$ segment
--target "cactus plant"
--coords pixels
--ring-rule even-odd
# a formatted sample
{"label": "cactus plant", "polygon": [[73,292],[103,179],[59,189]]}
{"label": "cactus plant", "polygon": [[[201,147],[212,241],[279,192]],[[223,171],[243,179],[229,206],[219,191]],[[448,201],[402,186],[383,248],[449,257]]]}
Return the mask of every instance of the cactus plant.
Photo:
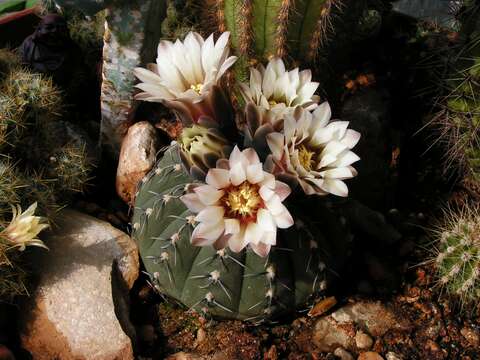
{"label": "cactus plant", "polygon": [[480,102],[477,95],[480,90],[480,23],[478,19],[480,7],[473,2],[465,2],[464,8],[459,12],[458,17],[461,22],[460,33],[461,42],[455,49],[456,53],[447,61],[446,78],[440,79],[441,83],[440,88],[446,90],[436,101],[436,105],[440,108],[431,122],[439,129],[439,141],[446,145],[446,168],[460,168],[462,176],[475,182],[480,181]]}
{"label": "cactus plant", "polygon": [[451,209],[445,209],[445,220],[443,224],[439,226],[435,232],[439,239],[435,248],[435,252],[433,260],[437,269],[439,285],[449,294],[459,298],[462,304],[467,304],[478,299],[480,292],[480,212],[478,207],[473,207],[470,205],[465,205],[461,211],[454,211]]}
{"label": "cactus plant", "polygon": [[280,0],[271,2],[262,0],[238,2],[234,0],[217,1],[218,26],[221,31],[229,30],[232,34],[232,43],[234,48],[238,50],[238,53],[247,59],[255,53],[260,59],[265,60],[272,56],[285,57],[288,53],[295,54],[295,58],[310,61],[315,58],[320,47],[326,40],[332,25],[332,16],[335,10],[340,8],[342,2],[337,0],[317,0],[312,2],[306,1],[295,2],[288,0]]}
{"label": "cactus plant", "polygon": [[282,230],[279,234],[278,244],[266,258],[258,256],[249,248],[237,254],[227,249],[217,249],[210,247],[195,247],[190,244],[190,237],[195,224],[194,218],[179,198],[194,181],[182,166],[178,145],[174,145],[167,150],[152,172],[143,180],[141,188],[136,198],[132,235],[138,243],[141,255],[152,282],[158,290],[193,310],[215,317],[259,321],[307,307],[313,299],[325,290],[329,279],[334,273],[335,264],[329,241],[334,237],[339,242],[346,241],[347,233],[328,211],[318,206],[316,213],[331,225],[325,236],[313,229],[297,218],[295,230]]}

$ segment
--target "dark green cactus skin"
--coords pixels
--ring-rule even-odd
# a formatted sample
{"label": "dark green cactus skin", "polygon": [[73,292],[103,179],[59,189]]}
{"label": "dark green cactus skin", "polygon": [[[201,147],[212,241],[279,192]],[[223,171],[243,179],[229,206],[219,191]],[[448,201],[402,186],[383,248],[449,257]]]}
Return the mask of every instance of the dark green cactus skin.
{"label": "dark green cactus skin", "polygon": [[[190,244],[190,238],[193,227],[185,219],[192,215],[178,197],[183,194],[185,186],[193,181],[181,165],[178,147],[174,146],[169,149],[158,163],[156,168],[144,179],[137,195],[134,214],[132,219],[133,229],[133,238],[137,241],[142,259],[154,285],[159,291],[189,308],[214,317],[247,320],[258,322],[268,318],[306,308],[309,303],[326,288],[328,278],[333,274],[325,254],[331,254],[326,238],[315,232],[316,238],[300,222],[286,231],[278,231],[277,244],[266,258],[261,258],[252,251],[247,249],[237,254],[227,249],[218,252],[212,247],[195,247]],[[323,215],[331,230],[329,240],[338,241],[346,236],[344,232],[335,226],[335,221]],[[220,276],[215,280],[214,271],[218,271]]]}
{"label": "dark green cactus skin", "polygon": [[[285,0],[256,0],[241,2],[237,0],[224,0],[223,5],[225,25],[232,35],[232,45],[235,49],[239,49],[240,55],[248,55],[241,52],[250,45],[241,43],[251,42],[250,47],[259,59],[264,60],[272,56],[278,56],[283,57],[286,50],[297,60],[313,57],[313,52],[318,50],[328,34],[331,18],[332,9],[340,5],[340,0],[301,0],[297,1]],[[245,7],[249,8],[245,12]],[[249,14],[251,18],[246,18]]]}

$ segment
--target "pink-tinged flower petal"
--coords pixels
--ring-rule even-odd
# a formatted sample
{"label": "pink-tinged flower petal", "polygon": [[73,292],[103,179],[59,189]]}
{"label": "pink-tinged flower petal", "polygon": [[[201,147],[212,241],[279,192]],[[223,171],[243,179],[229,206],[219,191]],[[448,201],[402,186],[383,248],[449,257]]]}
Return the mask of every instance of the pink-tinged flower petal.
{"label": "pink-tinged flower petal", "polygon": [[318,170],[327,166],[328,166],[333,163],[337,160],[337,157],[331,154],[326,154],[326,155],[322,157],[320,162],[318,166],[317,165],[317,170]]}
{"label": "pink-tinged flower petal", "polygon": [[252,184],[256,184],[264,180],[264,173],[263,168],[261,163],[258,163],[253,165],[249,165],[246,170],[247,170],[246,173],[248,182]]}
{"label": "pink-tinged flower petal", "polygon": [[281,213],[285,211],[287,211],[285,207],[280,200],[281,199],[277,196],[279,195],[274,194],[269,200],[265,202],[266,208],[270,211],[273,216],[279,215]]}
{"label": "pink-tinged flower petal", "polygon": [[275,160],[280,160],[283,154],[284,146],[284,135],[280,133],[271,133],[266,136],[267,143],[270,149]]}
{"label": "pink-tinged flower petal", "polygon": [[230,175],[231,183],[236,186],[240,185],[242,183],[246,180],[246,175],[244,166],[240,163],[236,163],[235,165],[231,167],[230,171]]}
{"label": "pink-tinged flower petal", "polygon": [[154,84],[161,84],[161,77],[157,74],[149,70],[142,68],[138,67],[134,69],[134,73],[137,78],[141,81],[145,83]]}
{"label": "pink-tinged flower petal", "polygon": [[275,191],[270,188],[267,186],[261,186],[259,190],[259,194],[264,202],[268,201],[275,195]]}
{"label": "pink-tinged flower petal", "polygon": [[328,123],[331,117],[331,110],[330,106],[328,102],[323,102],[322,104],[318,105],[318,107],[314,110],[313,114],[313,118],[314,120],[312,125],[314,129],[315,130],[319,128],[325,127]]}
{"label": "pink-tinged flower petal", "polygon": [[217,159],[216,167],[220,169],[230,170],[229,161],[226,159],[219,159],[218,161]]}
{"label": "pink-tinged flower petal", "polygon": [[325,178],[339,179],[341,179],[339,180],[352,178],[354,175],[349,167],[343,167],[339,168],[335,168],[320,172],[320,175]]}
{"label": "pink-tinged flower petal", "polygon": [[329,179],[325,179],[321,187],[323,190],[329,193],[339,196],[344,197],[348,196],[348,189],[346,185],[343,181],[339,180]]}
{"label": "pink-tinged flower petal", "polygon": [[264,231],[271,232],[275,231],[276,227],[276,225],[271,214],[268,210],[264,209],[260,209],[257,213],[257,223]]}
{"label": "pink-tinged flower petal", "polygon": [[229,159],[229,163],[230,169],[234,167],[237,164],[241,164],[245,167],[249,165],[248,159],[245,156],[239,149],[238,146],[235,146],[230,155]]}
{"label": "pink-tinged flower petal", "polygon": [[190,193],[184,195],[180,197],[180,200],[186,205],[189,210],[195,213],[197,213],[204,209],[206,205],[200,201],[199,197],[194,193]]}
{"label": "pink-tinged flower petal", "polygon": [[245,236],[246,242],[250,244],[258,244],[264,232],[263,228],[258,225],[258,224],[254,222],[251,222],[246,225]]}
{"label": "pink-tinged flower petal", "polygon": [[361,134],[358,132],[354,130],[350,129],[348,129],[345,134],[342,140],[340,141],[344,144],[350,149],[352,149],[359,141],[361,137]]}
{"label": "pink-tinged flower petal", "polygon": [[294,221],[291,215],[285,207],[285,211],[281,212],[281,213],[274,216],[274,219],[276,223],[278,228],[282,228],[283,229],[291,227],[294,223]]}
{"label": "pink-tinged flower petal", "polygon": [[229,171],[224,169],[213,168],[208,171],[206,178],[206,183],[216,188],[217,189],[222,189],[228,187],[230,184],[230,173]]}
{"label": "pink-tinged flower petal", "polygon": [[275,192],[279,197],[281,201],[283,201],[290,195],[291,191],[290,186],[282,182],[277,180],[275,184]]}
{"label": "pink-tinged flower petal", "polygon": [[312,98],[313,95],[317,89],[319,85],[319,83],[317,82],[312,82],[305,84],[298,92],[298,97],[302,99],[308,99]]}
{"label": "pink-tinged flower petal", "polygon": [[346,132],[349,122],[347,121],[334,121],[327,125],[327,129],[331,132],[332,136],[332,138],[337,140],[340,141],[344,136]]}
{"label": "pink-tinged flower petal", "polygon": [[223,234],[225,235],[220,236],[220,238],[216,240],[213,244],[214,249],[216,250],[220,250],[226,248],[228,244],[228,242],[231,237],[231,235],[227,234]]}
{"label": "pink-tinged flower petal", "polygon": [[209,185],[202,185],[204,186],[199,186],[195,188],[194,187],[194,191],[197,195],[199,199],[203,204],[207,205],[211,205],[215,204],[224,194],[224,191],[215,189],[215,188]]}
{"label": "pink-tinged flower petal", "polygon": [[246,227],[242,226],[239,233],[233,234],[229,240],[228,246],[232,251],[237,253],[241,251],[247,246],[248,242],[246,241],[245,234]]}
{"label": "pink-tinged flower petal", "polygon": [[253,165],[261,163],[257,153],[256,152],[253,148],[248,148],[244,150],[243,149],[242,153],[245,157],[247,160],[249,165]]}
{"label": "pink-tinged flower petal", "polygon": [[221,221],[216,223],[209,224],[203,223],[199,223],[192,232],[191,243],[196,246],[206,246],[211,245],[221,237],[224,231],[224,223],[222,218]]}
{"label": "pink-tinged flower petal", "polygon": [[222,64],[218,72],[217,77],[221,77],[237,60],[238,58],[235,56],[230,56],[232,57],[228,57]]}
{"label": "pink-tinged flower petal", "polygon": [[345,145],[337,141],[330,141],[325,147],[321,153],[321,156],[325,156],[327,154],[333,155],[335,156],[339,154],[347,148]]}
{"label": "pink-tinged flower petal", "polygon": [[225,233],[228,234],[238,234],[240,231],[241,230],[240,221],[236,219],[225,219]]}
{"label": "pink-tinged flower petal", "polygon": [[207,207],[199,212],[195,218],[196,222],[209,223],[217,223],[219,219],[223,218],[224,214],[224,208],[221,206],[207,206]]}
{"label": "pink-tinged flower petal", "polygon": [[276,181],[275,176],[270,173],[264,171],[264,179],[261,183],[260,186],[265,186],[273,190],[275,187]]}
{"label": "pink-tinged flower petal", "polygon": [[360,157],[351,151],[349,151],[343,155],[342,155],[338,157],[339,158],[335,161],[329,164],[329,166],[334,166],[339,167],[348,166],[360,160]]}
{"label": "pink-tinged flower petal", "polygon": [[257,244],[250,244],[250,246],[255,253],[259,256],[261,257],[265,257],[269,254],[271,247],[271,245],[265,244],[261,242]]}
{"label": "pink-tinged flower petal", "polygon": [[265,232],[261,240],[261,243],[264,243],[270,245],[276,245],[277,231],[276,227],[275,230],[271,232]]}

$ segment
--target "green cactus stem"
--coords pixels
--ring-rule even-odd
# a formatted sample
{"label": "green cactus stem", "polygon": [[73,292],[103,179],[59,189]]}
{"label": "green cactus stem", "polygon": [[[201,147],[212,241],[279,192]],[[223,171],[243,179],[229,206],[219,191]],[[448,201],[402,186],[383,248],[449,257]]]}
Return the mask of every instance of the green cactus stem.
{"label": "green cactus stem", "polygon": [[450,295],[460,300],[465,305],[477,300],[480,295],[480,213],[478,208],[465,205],[461,212],[455,212],[449,209],[445,211],[445,223],[437,229],[436,233],[439,238],[433,260],[437,269],[438,281],[439,285]]}
{"label": "green cactus stem", "polygon": [[232,45],[237,51],[239,55],[247,59],[254,54],[262,61],[266,60],[273,56],[284,57],[289,54],[296,59],[303,59],[307,61],[313,61],[324,44],[332,28],[332,16],[335,10],[339,9],[342,1],[336,0],[302,0],[298,1],[286,0],[249,0],[241,2],[237,0],[223,0],[217,4],[220,12],[219,21],[224,19],[225,28],[232,33]]}
{"label": "green cactus stem", "polygon": [[[323,236],[319,231],[308,228],[299,219],[291,230],[278,232],[277,245],[265,259],[248,249],[236,254],[227,249],[216,250],[212,247],[197,247],[190,244],[190,236],[195,224],[194,218],[179,198],[190,185],[194,181],[182,166],[178,146],[170,147],[152,172],[144,178],[136,198],[135,209],[132,220],[133,228],[132,236],[138,243],[141,256],[152,283],[157,290],[182,304],[187,308],[214,317],[246,320],[257,322],[308,307],[315,298],[324,292],[332,275],[329,254],[328,236]],[[346,236],[338,223],[325,211],[317,209],[337,232],[335,241],[342,241]]]}

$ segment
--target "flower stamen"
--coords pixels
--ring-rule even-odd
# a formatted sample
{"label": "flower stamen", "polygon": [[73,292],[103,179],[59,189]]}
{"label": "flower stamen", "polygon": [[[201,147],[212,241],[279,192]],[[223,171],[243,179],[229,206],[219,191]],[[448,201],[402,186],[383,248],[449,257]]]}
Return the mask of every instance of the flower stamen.
{"label": "flower stamen", "polygon": [[311,171],[315,164],[314,158],[315,154],[315,152],[309,150],[306,146],[300,144],[299,149],[298,156],[300,164],[308,171]]}
{"label": "flower stamen", "polygon": [[262,206],[262,201],[258,191],[258,186],[257,186],[246,181],[238,186],[233,186],[229,189],[221,200],[228,215],[237,218],[245,219],[255,217],[258,210]]}
{"label": "flower stamen", "polygon": [[203,86],[203,84],[199,83],[195,85],[192,84],[190,87],[190,89],[191,89],[196,92],[196,93],[200,95],[201,94],[201,90]]}

